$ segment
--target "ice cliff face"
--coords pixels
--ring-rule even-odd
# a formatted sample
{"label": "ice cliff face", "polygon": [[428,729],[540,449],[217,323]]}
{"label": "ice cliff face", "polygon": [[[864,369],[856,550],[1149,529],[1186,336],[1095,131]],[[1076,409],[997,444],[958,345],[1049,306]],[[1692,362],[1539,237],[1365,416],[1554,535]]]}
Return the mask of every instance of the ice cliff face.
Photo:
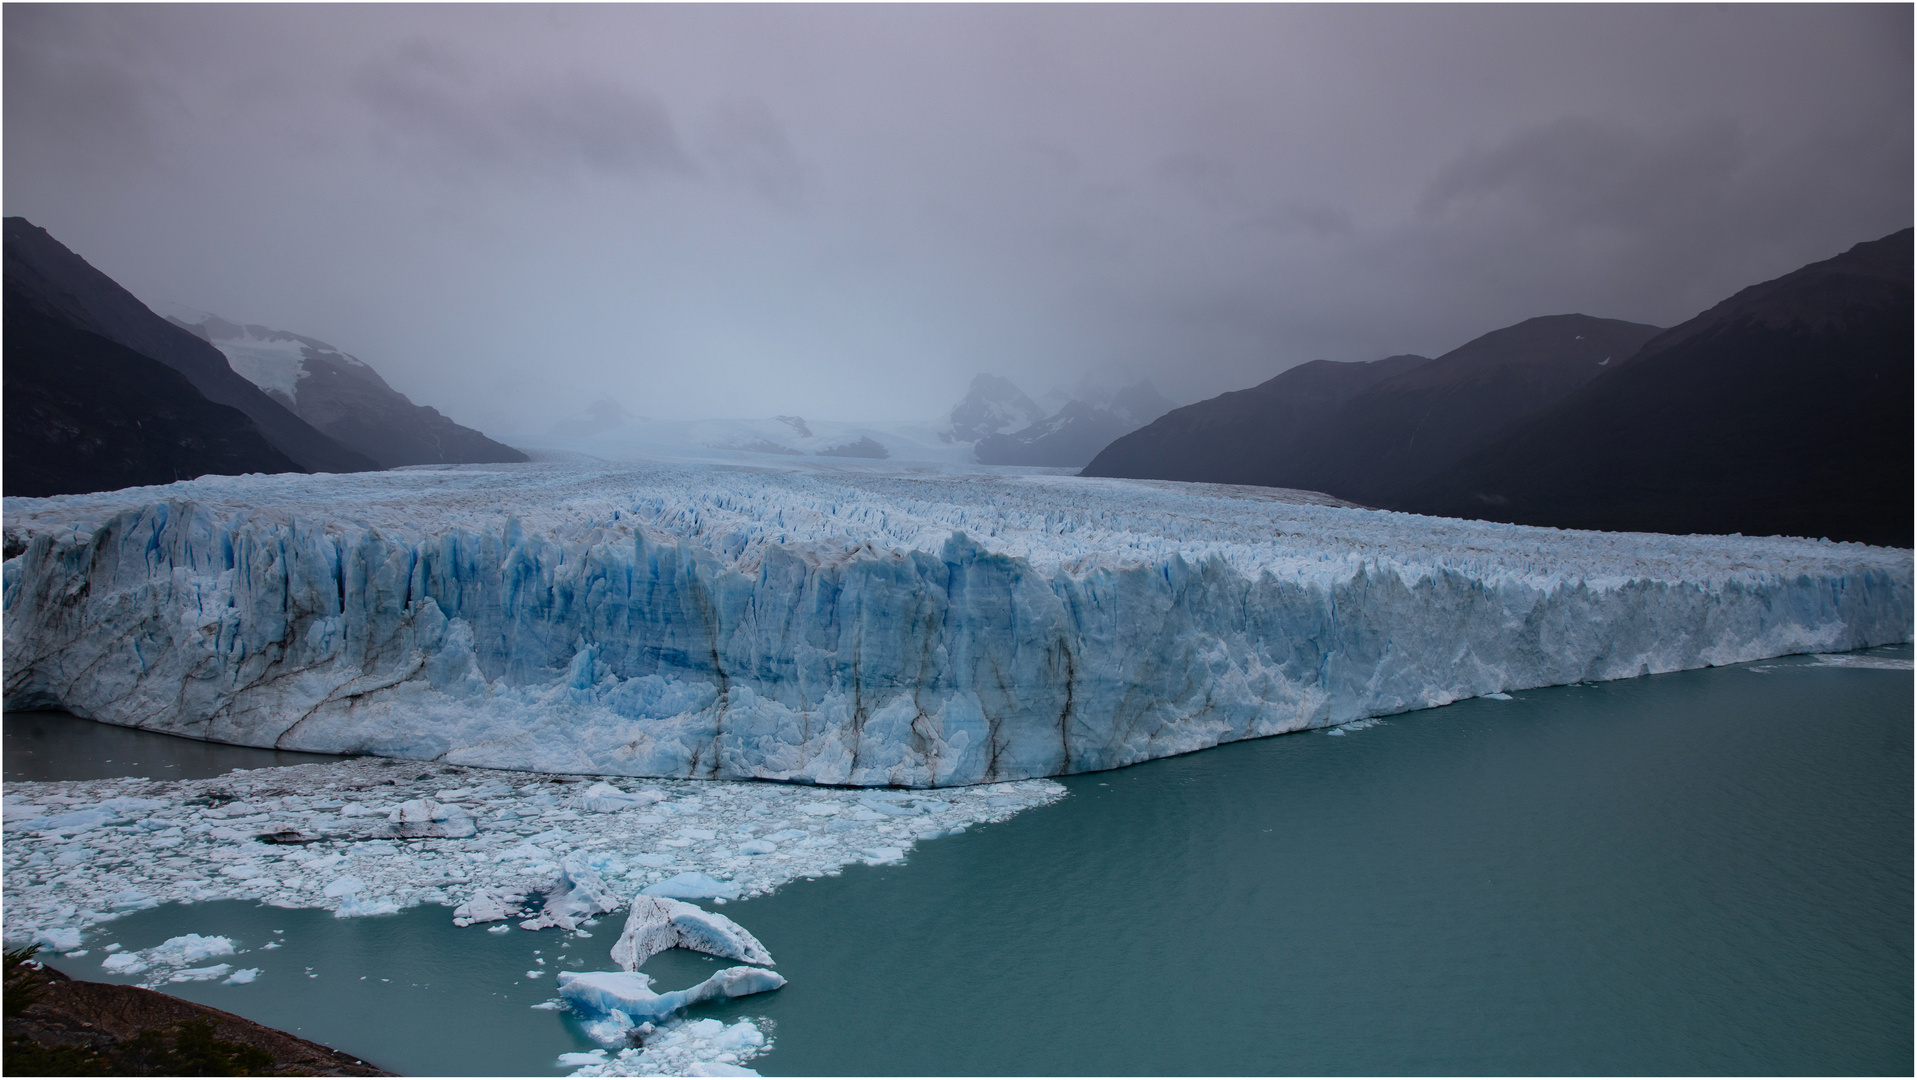
{"label": "ice cliff face", "polygon": [[6,501],[5,684],[7,706],[57,705],[104,721],[234,743],[574,773],[784,779],[836,784],[938,786],[1103,769],[1246,738],[1415,709],[1485,693],[1911,640],[1911,553],[1798,540],[1576,533],[1356,510],[1263,491],[1080,478],[527,464],[332,476],[223,477],[98,495]]}

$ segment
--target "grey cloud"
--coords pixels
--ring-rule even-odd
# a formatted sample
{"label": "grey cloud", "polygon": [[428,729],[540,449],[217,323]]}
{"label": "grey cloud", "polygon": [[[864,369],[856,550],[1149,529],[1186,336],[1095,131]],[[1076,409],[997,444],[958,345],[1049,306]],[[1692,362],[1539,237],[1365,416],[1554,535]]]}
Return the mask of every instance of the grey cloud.
{"label": "grey cloud", "polygon": [[1351,213],[1341,208],[1328,205],[1287,204],[1278,206],[1258,214],[1245,222],[1249,228],[1283,234],[1301,233],[1328,236],[1351,234],[1355,228]]}
{"label": "grey cloud", "polygon": [[756,192],[773,205],[790,212],[803,209],[806,170],[781,123],[767,104],[757,99],[729,99],[715,108],[704,147],[705,156],[714,163],[717,171]]}
{"label": "grey cloud", "polygon": [[1706,5],[8,5],[4,6],[6,201],[140,294],[313,334],[364,356],[411,396],[467,419],[590,388],[644,413],[928,417],[947,409],[978,370],[1018,371],[1037,390],[1105,362],[1153,375],[1188,398],[1249,385],[1300,361],[1441,352],[1500,325],[1563,310],[1670,324],[1743,286],[1909,224],[1912,183],[1911,10],[1908,6]]}
{"label": "grey cloud", "polygon": [[1201,153],[1186,151],[1163,156],[1158,162],[1154,171],[1161,180],[1208,209],[1238,204],[1241,200],[1237,183],[1237,170],[1231,162]]}
{"label": "grey cloud", "polygon": [[113,170],[132,169],[148,160],[157,113],[171,103],[165,89],[144,76],[137,40],[130,40],[97,11],[64,12],[52,6],[28,5],[8,11],[4,54],[5,126],[10,135],[29,132],[42,153],[52,153],[69,166]]}
{"label": "grey cloud", "polygon": [[653,97],[606,80],[566,73],[515,85],[451,53],[422,41],[413,41],[359,68],[356,90],[381,123],[387,149],[456,172],[476,167],[495,171],[564,174],[577,170],[642,179],[662,174],[686,175],[697,171],[663,106]]}
{"label": "grey cloud", "polygon": [[1597,225],[1630,230],[1657,228],[1676,215],[1692,212],[1722,194],[1749,159],[1746,137],[1737,123],[1720,117],[1671,132],[1653,135],[1586,117],[1572,117],[1514,133],[1491,148],[1466,151],[1427,187],[1417,207],[1423,217],[1529,214],[1571,226]]}

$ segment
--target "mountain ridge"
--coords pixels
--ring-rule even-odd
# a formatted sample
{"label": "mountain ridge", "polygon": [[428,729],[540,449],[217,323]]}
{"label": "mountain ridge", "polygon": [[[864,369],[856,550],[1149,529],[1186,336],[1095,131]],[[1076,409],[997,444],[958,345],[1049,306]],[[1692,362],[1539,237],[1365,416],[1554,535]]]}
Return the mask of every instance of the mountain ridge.
{"label": "mountain ridge", "polygon": [[255,324],[239,324],[208,313],[197,323],[169,314],[168,321],[220,350],[235,370],[309,424],[351,450],[366,455],[384,468],[428,464],[523,462],[527,455],[447,418],[432,407],[414,404],[407,396],[391,388],[371,365],[317,338]]}
{"label": "mountain ridge", "polygon": [[1803,535],[1905,547],[1912,546],[1912,230],[1905,229],[1746,289],[1650,340],[1635,357],[1399,498],[1394,508],[1459,517],[1608,530]]}
{"label": "mountain ridge", "polygon": [[207,400],[237,409],[257,426],[262,436],[304,471],[329,472],[367,471],[377,467],[372,459],[341,446],[232,370],[224,355],[206,342],[168,322],[111,279],[27,219],[16,216],[4,218],[4,278],[19,290],[21,301],[50,316],[137,352],[182,373]]}

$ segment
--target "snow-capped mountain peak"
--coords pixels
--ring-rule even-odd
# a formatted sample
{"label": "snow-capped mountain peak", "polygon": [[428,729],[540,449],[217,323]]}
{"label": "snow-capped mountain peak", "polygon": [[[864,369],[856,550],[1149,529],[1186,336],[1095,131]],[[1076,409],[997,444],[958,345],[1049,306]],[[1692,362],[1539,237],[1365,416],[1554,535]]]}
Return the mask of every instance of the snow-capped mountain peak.
{"label": "snow-capped mountain peak", "polygon": [[997,433],[1022,429],[1044,418],[1047,412],[1009,380],[1000,376],[980,374],[973,379],[967,394],[948,414],[948,425],[940,436],[949,442],[973,442]]}

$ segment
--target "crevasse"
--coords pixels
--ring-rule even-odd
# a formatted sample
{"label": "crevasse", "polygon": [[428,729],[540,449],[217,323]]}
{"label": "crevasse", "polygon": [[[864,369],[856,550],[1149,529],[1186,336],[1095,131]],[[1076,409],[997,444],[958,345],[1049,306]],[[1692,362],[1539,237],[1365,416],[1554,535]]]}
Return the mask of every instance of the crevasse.
{"label": "crevasse", "polygon": [[796,780],[830,784],[940,786],[1098,770],[1249,738],[1432,706],[1475,695],[1911,640],[1910,552],[1775,538],[1618,536],[1419,518],[1208,487],[1050,477],[530,465],[329,476],[224,477],[90,496],[8,501],[4,590],[6,707],[56,706],[108,722],[233,743],[571,773]]}

